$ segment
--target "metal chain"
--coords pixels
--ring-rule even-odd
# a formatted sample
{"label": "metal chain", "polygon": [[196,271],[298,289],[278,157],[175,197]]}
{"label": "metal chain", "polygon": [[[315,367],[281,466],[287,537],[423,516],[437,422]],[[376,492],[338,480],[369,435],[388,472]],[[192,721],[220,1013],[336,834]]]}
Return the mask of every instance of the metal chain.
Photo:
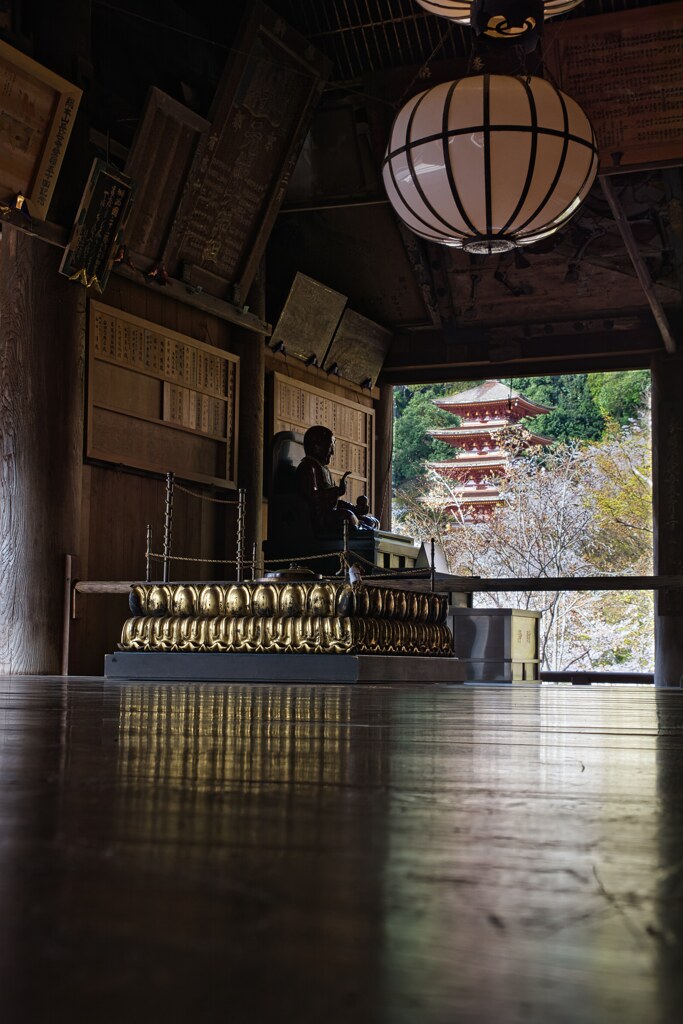
{"label": "metal chain", "polygon": [[174,486],[176,491],[181,491],[200,500],[223,505],[235,505],[239,503],[234,499],[221,499],[208,496],[191,490],[181,485],[176,482]]}
{"label": "metal chain", "polygon": [[[333,558],[335,554],[339,555],[341,566],[348,564],[346,557],[348,555],[367,564],[373,568],[377,568],[376,564],[351,551],[343,551],[317,555],[301,556],[264,560],[264,565],[281,564],[285,562],[296,563],[318,561]],[[422,568],[418,569],[394,569],[389,572],[379,573],[373,573],[370,581],[381,579],[398,579],[408,577],[417,577],[428,578],[429,569]],[[220,565],[237,565],[237,560],[198,558],[174,555],[166,556],[170,561]],[[147,556],[152,560],[164,561],[164,555],[148,551]],[[254,568],[256,563],[252,561],[244,561],[243,565],[250,568]]]}
{"label": "metal chain", "polygon": [[208,564],[216,564],[237,565],[236,560],[232,560],[208,558],[200,558],[172,555],[166,556],[152,552],[147,552],[150,561],[151,559],[163,561],[165,556],[170,561],[190,562]]}
{"label": "metal chain", "polygon": [[[284,558],[264,560],[264,565],[277,564],[281,564],[284,562],[296,562],[313,561],[327,559],[335,556],[336,552],[331,552],[326,554],[305,556],[289,556]],[[218,559],[208,558],[201,558],[172,555],[167,557],[172,561],[179,561],[209,564],[222,564],[237,565],[237,560]],[[163,560],[165,555],[156,553],[150,551],[146,553],[150,559]],[[246,561],[242,564],[249,566],[255,564],[250,561]]]}
{"label": "metal chain", "polygon": [[264,565],[275,564],[281,564],[286,561],[293,563],[308,561],[314,561],[328,559],[335,556],[339,552],[331,552],[319,555],[299,556],[288,556],[284,558],[264,560]]}

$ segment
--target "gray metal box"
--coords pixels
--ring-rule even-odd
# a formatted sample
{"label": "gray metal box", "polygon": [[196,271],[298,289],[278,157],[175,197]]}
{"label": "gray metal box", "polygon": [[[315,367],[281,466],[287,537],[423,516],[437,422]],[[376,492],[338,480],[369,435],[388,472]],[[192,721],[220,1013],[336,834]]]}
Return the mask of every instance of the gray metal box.
{"label": "gray metal box", "polygon": [[477,682],[540,682],[539,640],[541,612],[517,609],[465,608],[450,606],[448,620],[453,635],[455,654],[465,666],[465,680]]}

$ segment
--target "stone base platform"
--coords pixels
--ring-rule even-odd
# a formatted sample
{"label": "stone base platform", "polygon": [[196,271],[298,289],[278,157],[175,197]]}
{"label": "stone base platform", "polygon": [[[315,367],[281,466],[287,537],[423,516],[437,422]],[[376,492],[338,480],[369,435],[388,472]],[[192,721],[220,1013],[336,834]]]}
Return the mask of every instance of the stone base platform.
{"label": "stone base platform", "polygon": [[106,656],[104,674],[107,679],[146,682],[239,682],[333,684],[372,683],[403,683],[426,684],[462,683],[465,678],[465,665],[456,657],[440,657],[290,653],[232,653],[140,651],[120,651]]}

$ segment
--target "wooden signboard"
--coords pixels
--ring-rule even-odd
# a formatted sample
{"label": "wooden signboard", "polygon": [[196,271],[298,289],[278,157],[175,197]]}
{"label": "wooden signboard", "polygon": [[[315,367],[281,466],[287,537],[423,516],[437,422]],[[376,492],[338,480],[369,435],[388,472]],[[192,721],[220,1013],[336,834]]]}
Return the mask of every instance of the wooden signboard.
{"label": "wooden signboard", "polygon": [[220,83],[210,116],[211,128],[198,147],[163,259],[168,272],[215,295],[242,305],[253,280],[314,109],[329,71],[329,62],[264,4],[257,2],[249,6],[243,30],[234,43],[233,57]]}
{"label": "wooden signboard", "polygon": [[579,103],[591,121],[598,141],[601,173],[683,163],[683,3],[677,2],[546,25],[544,29],[544,62],[557,86]]}
{"label": "wooden signboard", "polygon": [[274,373],[274,413],[273,434],[283,430],[303,433],[312,425],[322,425],[332,430],[336,438],[335,456],[329,468],[337,483],[347,469],[352,473],[347,479],[346,500],[355,502],[360,494],[366,494],[370,502],[370,508],[374,508],[374,409],[328,393],[305,383]]}
{"label": "wooden signboard", "polygon": [[161,473],[172,471],[183,478],[230,488],[236,487],[239,358],[218,348],[91,300],[89,325],[87,457]]}
{"label": "wooden signboard", "polygon": [[44,220],[47,214],[82,93],[79,89],[0,40],[0,203],[5,204],[22,194],[28,202],[28,211],[35,219]]}
{"label": "wooden signboard", "polygon": [[393,336],[391,332],[370,320],[347,308],[344,313],[324,360],[323,369],[330,371],[333,367],[340,376],[369,389],[374,386],[389,348]]}
{"label": "wooden signboard", "polygon": [[71,237],[65,249],[59,270],[64,275],[98,291],[104,291],[117,249],[121,241],[128,211],[133,192],[133,185],[129,178],[97,157],[93,164],[77,214]]}
{"label": "wooden signboard", "polygon": [[286,353],[306,361],[314,358],[314,365],[322,367],[325,357],[348,298],[301,273],[297,273],[282,311],[270,340],[270,348],[283,344]]}
{"label": "wooden signboard", "polygon": [[149,91],[143,116],[139,123],[125,167],[125,173],[134,180],[136,187],[136,198],[126,229],[126,241],[131,257],[154,263],[161,258],[198,144],[210,126],[208,121],[153,86]]}

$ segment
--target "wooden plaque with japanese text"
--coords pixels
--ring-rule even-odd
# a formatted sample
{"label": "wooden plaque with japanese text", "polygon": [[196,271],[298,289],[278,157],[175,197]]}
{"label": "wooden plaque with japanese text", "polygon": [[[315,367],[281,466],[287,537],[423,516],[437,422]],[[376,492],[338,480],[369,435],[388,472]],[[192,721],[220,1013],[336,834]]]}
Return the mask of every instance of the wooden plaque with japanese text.
{"label": "wooden plaque with japanese text", "polygon": [[351,474],[347,479],[346,501],[355,502],[360,494],[368,495],[371,511],[374,507],[374,410],[367,406],[325,392],[306,383],[274,373],[274,410],[273,435],[280,431],[295,431],[303,434],[310,426],[321,425],[331,429],[336,437],[335,455],[329,468],[336,483],[345,471],[350,470]]}
{"label": "wooden plaque with japanese text", "polygon": [[13,200],[20,194],[28,201],[28,211],[31,217],[45,221],[82,94],[81,90],[0,39],[0,204]]}
{"label": "wooden plaque with japanese text", "polygon": [[130,202],[134,189],[130,179],[101,159],[95,158],[76,216],[70,239],[64,251],[60,265],[59,272],[101,292],[105,289],[126,222]]}
{"label": "wooden plaque with japanese text", "polygon": [[601,173],[683,163],[683,3],[676,2],[548,25],[544,27],[544,61],[550,80],[580,105],[592,123],[598,143]]}
{"label": "wooden plaque with japanese text", "polygon": [[316,366],[322,367],[332,338],[337,328],[347,301],[346,296],[297,271],[280,317],[274,327],[270,342],[271,349],[281,342],[286,353],[305,361],[314,357]]}
{"label": "wooden plaque with japanese text", "polygon": [[329,61],[263,3],[250,4],[247,18],[217,92],[210,115],[211,127],[198,146],[164,256],[164,262],[170,274],[221,298],[242,304],[253,280],[323,85],[329,72]]}
{"label": "wooden plaque with japanese text", "polygon": [[350,309],[345,309],[322,365],[327,372],[334,366],[340,376],[366,388],[372,389],[380,372],[393,337],[392,333],[374,322]]}
{"label": "wooden plaque with japanese text", "polygon": [[236,487],[239,360],[236,355],[92,300],[89,314],[87,457],[159,473],[173,472],[181,478],[228,488]]}

